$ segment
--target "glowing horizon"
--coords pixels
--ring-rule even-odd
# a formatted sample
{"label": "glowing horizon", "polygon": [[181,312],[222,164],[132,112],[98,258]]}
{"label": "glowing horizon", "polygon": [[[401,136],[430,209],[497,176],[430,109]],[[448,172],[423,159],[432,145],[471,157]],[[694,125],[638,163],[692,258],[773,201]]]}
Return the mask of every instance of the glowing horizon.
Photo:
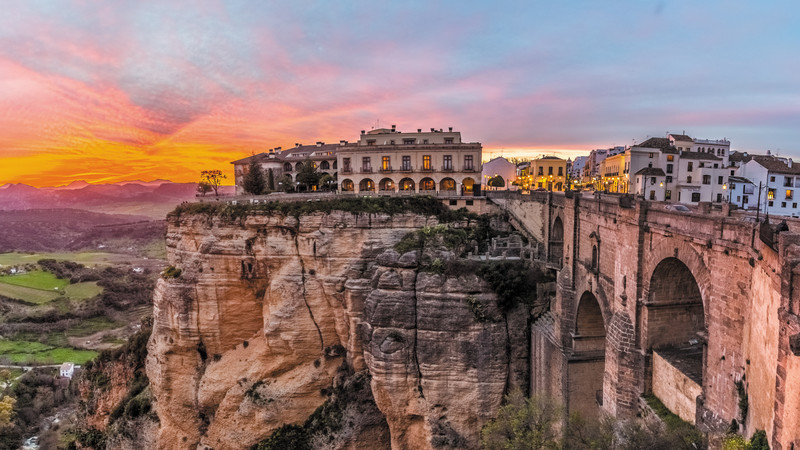
{"label": "glowing horizon", "polygon": [[800,95],[794,51],[800,44],[800,27],[795,16],[800,7],[789,1],[773,7],[721,1],[699,4],[612,1],[575,7],[549,2],[487,5],[482,2],[415,2],[375,6],[369,3],[347,2],[335,5],[237,1],[139,2],[127,0],[110,3],[78,2],[17,2],[0,22],[0,184],[63,185],[79,179],[92,183],[163,179],[179,182],[197,181],[201,169],[221,169],[232,177],[231,161],[278,146],[290,147],[296,142],[355,140],[362,129],[396,123],[401,131],[454,126],[466,141],[482,141],[485,161],[495,156],[526,157],[545,153],[573,158],[592,149],[626,145],[671,131],[709,139],[728,137],[734,150],[800,155]]}

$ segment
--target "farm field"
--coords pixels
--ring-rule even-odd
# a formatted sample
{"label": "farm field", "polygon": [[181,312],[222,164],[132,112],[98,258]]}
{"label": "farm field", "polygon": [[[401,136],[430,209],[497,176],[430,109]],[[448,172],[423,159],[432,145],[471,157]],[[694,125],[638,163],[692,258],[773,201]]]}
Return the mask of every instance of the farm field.
{"label": "farm field", "polygon": [[47,259],[66,260],[75,262],[90,266],[104,266],[122,264],[132,264],[141,263],[145,261],[152,261],[133,255],[116,253],[98,252],[68,252],[46,253],[23,253],[11,252],[9,253],[0,253],[0,266],[6,266],[22,264],[35,263],[41,259]]}
{"label": "farm field", "polygon": [[73,300],[83,300],[91,298],[103,292],[103,288],[97,285],[97,282],[80,282],[82,283],[71,284],[67,285],[64,290],[67,297]]}
{"label": "farm field", "polygon": [[52,273],[41,270],[37,270],[25,273],[12,275],[4,275],[0,276],[0,283],[4,283],[9,284],[37,289],[50,290],[59,289],[63,289],[70,281],[59,279]]}
{"label": "farm field", "polygon": [[70,348],[63,348],[55,347],[37,342],[18,340],[0,340],[0,357],[13,364],[27,365],[44,364],[60,364],[64,362],[72,362],[78,364],[84,364],[96,356],[97,352],[86,350],[81,350]]}
{"label": "farm field", "polygon": [[0,295],[10,298],[22,300],[34,304],[45,304],[59,297],[60,296],[59,292],[52,290],[47,290],[37,289],[0,282]]}

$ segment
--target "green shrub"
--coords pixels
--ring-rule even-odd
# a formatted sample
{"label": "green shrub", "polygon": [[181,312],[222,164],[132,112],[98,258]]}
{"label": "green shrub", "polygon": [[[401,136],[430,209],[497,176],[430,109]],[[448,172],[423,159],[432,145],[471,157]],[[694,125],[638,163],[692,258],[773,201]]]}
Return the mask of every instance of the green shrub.
{"label": "green shrub", "polygon": [[181,269],[175,267],[171,265],[170,265],[162,271],[161,276],[165,279],[176,278],[180,277],[181,273],[182,273]]}

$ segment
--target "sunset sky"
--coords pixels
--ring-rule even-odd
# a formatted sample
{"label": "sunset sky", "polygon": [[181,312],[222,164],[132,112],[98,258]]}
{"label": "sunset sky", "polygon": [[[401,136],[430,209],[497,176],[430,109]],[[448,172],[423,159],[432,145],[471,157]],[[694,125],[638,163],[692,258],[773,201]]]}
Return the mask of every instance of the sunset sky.
{"label": "sunset sky", "polygon": [[231,169],[230,161],[277,146],[356,139],[361,129],[396,124],[401,131],[454,126],[466,140],[483,142],[485,156],[529,156],[543,152],[572,157],[596,148],[630,144],[671,131],[709,139],[728,137],[734,149],[800,156],[800,7],[797,2],[707,1],[545,1],[494,2],[404,1],[238,1],[24,1],[7,2],[0,18],[0,184],[22,182],[36,186],[60,185],[77,179],[98,183],[132,179],[196,181],[202,169]]}

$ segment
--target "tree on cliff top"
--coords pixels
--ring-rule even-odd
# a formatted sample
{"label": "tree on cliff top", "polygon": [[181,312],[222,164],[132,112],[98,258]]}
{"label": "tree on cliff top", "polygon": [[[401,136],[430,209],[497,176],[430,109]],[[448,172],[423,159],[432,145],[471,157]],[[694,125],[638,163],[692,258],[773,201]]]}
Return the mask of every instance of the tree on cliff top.
{"label": "tree on cliff top", "polygon": [[261,195],[265,190],[266,186],[266,182],[263,171],[259,163],[253,158],[250,163],[247,171],[244,177],[242,186],[245,192],[254,195]]}
{"label": "tree on cliff top", "polygon": [[300,168],[296,177],[296,181],[306,189],[304,190],[311,190],[313,186],[317,186],[320,179],[320,173],[318,172],[316,163],[310,160],[307,160],[300,164]]}
{"label": "tree on cliff top", "polygon": [[201,172],[201,183],[207,183],[214,190],[215,196],[218,196],[218,190],[223,180],[227,178],[222,172],[221,170],[205,170]]}

